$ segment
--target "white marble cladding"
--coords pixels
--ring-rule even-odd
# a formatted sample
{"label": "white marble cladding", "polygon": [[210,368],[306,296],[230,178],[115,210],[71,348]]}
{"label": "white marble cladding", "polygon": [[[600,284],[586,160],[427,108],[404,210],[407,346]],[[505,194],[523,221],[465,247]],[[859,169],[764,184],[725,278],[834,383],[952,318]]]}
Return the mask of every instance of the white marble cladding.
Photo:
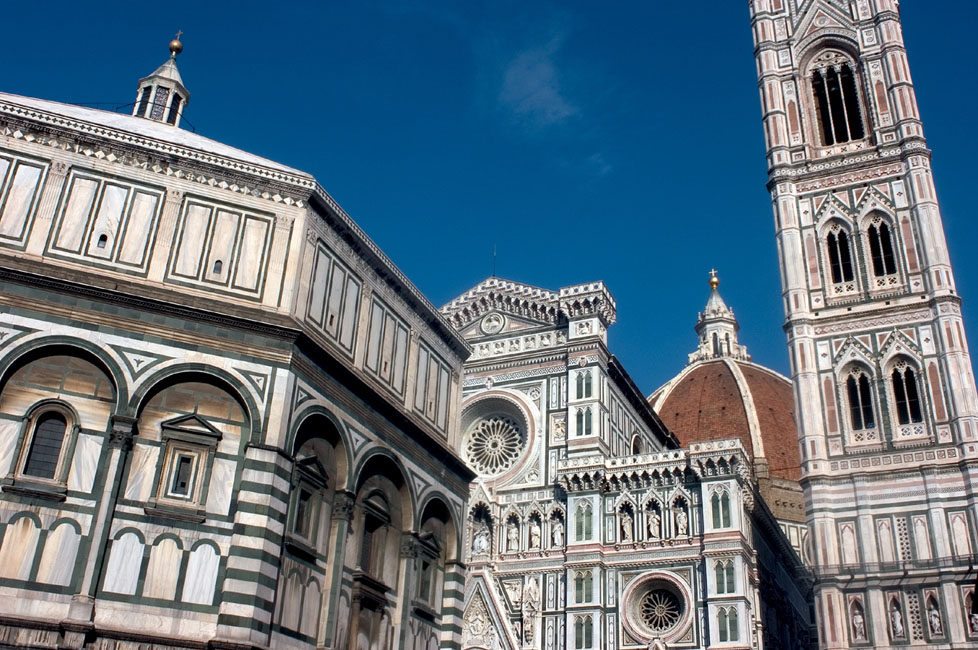
{"label": "white marble cladding", "polygon": [[[571,320],[594,316],[605,329],[616,321],[616,303],[602,281],[561,288],[556,292],[493,277],[486,280],[441,308],[441,312],[450,318],[453,325],[460,330],[482,316],[494,310],[520,317],[536,323],[553,325],[557,323],[561,314]],[[592,334],[600,334],[596,326]]]}
{"label": "white marble cladding", "polygon": [[503,356],[551,348],[562,345],[568,340],[565,331],[558,330],[533,334],[496,339],[491,342],[476,344],[474,354],[475,359],[483,359],[496,356]]}
{"label": "white marble cladding", "polygon": [[566,458],[558,460],[558,471],[597,469],[618,470],[660,466],[673,466],[694,460],[695,456],[706,454],[711,455],[716,454],[724,457],[737,456],[746,461],[747,455],[741,442],[737,439],[726,439],[692,444],[688,449],[671,450],[654,453],[621,457],[610,457],[599,455]]}

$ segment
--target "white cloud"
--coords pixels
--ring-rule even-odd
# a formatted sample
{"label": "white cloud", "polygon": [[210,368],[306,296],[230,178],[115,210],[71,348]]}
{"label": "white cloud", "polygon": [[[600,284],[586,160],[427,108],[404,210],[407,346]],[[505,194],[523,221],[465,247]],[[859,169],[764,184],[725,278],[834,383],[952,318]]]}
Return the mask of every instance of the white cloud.
{"label": "white cloud", "polygon": [[560,123],[579,112],[578,108],[561,92],[557,67],[553,59],[559,47],[559,40],[555,39],[545,46],[522,51],[509,62],[504,71],[498,99],[501,105],[512,113],[520,121],[530,126],[545,127]]}

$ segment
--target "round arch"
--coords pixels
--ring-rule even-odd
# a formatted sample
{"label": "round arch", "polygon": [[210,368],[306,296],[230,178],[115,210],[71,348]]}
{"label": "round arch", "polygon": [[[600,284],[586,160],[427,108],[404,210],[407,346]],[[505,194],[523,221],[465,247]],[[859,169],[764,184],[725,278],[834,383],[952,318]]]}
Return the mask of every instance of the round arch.
{"label": "round arch", "polygon": [[443,522],[449,534],[444,535],[448,544],[445,550],[445,559],[449,561],[461,559],[460,549],[463,545],[462,534],[463,528],[456,519],[455,515],[448,505],[448,500],[440,493],[429,494],[423,503],[418,520],[419,524],[419,533],[421,533],[425,523],[430,518],[435,518]]}
{"label": "round arch", "polygon": [[234,397],[243,408],[249,419],[250,430],[248,443],[260,443],[264,441],[261,412],[259,406],[252,398],[246,387],[237,379],[229,373],[219,368],[197,364],[179,364],[162,369],[146,378],[135,391],[127,404],[125,416],[137,417],[145,402],[159,391],[183,381],[201,381],[209,383],[215,383]]}
{"label": "round arch", "polygon": [[[351,468],[353,464],[352,447],[346,427],[342,423],[336,415],[328,409],[319,405],[314,405],[303,409],[294,415],[283,450],[291,456],[295,456],[302,444],[314,438],[321,438],[327,441],[338,452],[336,456],[337,464],[337,474],[334,487],[338,489],[350,490]],[[326,435],[315,436],[307,434],[304,429],[318,420],[328,425],[325,430]]]}
{"label": "round arch", "polygon": [[861,49],[854,33],[835,33],[833,34],[819,34],[802,39],[796,50],[796,56],[799,63],[798,69],[804,77],[809,74],[813,59],[819,54],[826,51],[835,50],[840,52],[849,58],[853,64],[862,69],[859,53]]}
{"label": "round arch", "polygon": [[401,500],[399,504],[402,518],[401,527],[403,531],[414,530],[416,525],[417,498],[408,479],[409,474],[401,461],[387,449],[376,448],[365,453],[351,475],[355,477],[352,491],[359,497],[361,490],[369,478],[376,475],[382,476],[390,480],[398,490]]}
{"label": "round arch", "polygon": [[103,371],[112,382],[116,395],[114,412],[118,413],[126,408],[129,398],[129,387],[121,367],[106,350],[85,340],[61,335],[36,337],[21,342],[6,353],[0,363],[0,391],[1,393],[11,375],[26,364],[40,358],[62,354],[81,358],[91,363]]}

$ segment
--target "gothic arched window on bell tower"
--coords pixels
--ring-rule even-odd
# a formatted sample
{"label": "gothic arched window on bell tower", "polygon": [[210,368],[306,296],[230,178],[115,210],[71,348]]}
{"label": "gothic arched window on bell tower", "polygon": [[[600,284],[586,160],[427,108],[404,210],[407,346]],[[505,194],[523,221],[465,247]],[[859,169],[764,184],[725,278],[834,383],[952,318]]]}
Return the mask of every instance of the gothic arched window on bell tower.
{"label": "gothic arched window on bell tower", "polygon": [[923,418],[916,370],[905,361],[901,360],[895,366],[891,374],[891,382],[898,425],[916,424],[923,422]]}
{"label": "gothic arched window on bell tower", "polygon": [[874,277],[880,277],[896,274],[897,270],[894,252],[892,229],[887,223],[880,219],[870,225],[867,231],[871,259]]}
{"label": "gothic arched window on bell tower", "polygon": [[827,50],[816,56],[811,66],[810,82],[815,115],[821,145],[830,146],[863,139],[865,134],[860,96],[858,88],[858,79],[855,65],[849,57],[835,50]]}
{"label": "gothic arched window on bell tower", "polygon": [[851,441],[857,443],[878,441],[878,436],[876,432],[876,420],[871,379],[867,372],[861,368],[855,366],[849,372],[845,382],[846,395],[849,409],[849,418],[852,432]]}
{"label": "gothic arched window on bell tower", "polygon": [[856,287],[854,270],[852,237],[845,227],[838,223],[832,223],[825,237],[827,264],[829,278],[833,286],[833,293],[847,293],[855,291]]}

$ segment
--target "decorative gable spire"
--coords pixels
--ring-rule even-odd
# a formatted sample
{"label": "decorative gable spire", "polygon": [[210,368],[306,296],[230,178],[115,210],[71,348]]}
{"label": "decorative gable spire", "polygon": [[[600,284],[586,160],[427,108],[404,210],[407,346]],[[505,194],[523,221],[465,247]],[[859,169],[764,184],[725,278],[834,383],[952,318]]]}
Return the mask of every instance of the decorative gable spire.
{"label": "decorative gable spire", "polygon": [[132,115],[172,125],[178,127],[185,107],[189,100],[189,93],[184,85],[176,64],[176,56],[182,52],[183,46],[180,40],[181,30],[169,44],[171,56],[150,75],[139,81],[137,98]]}
{"label": "decorative gable spire", "polygon": [[711,270],[709,283],[711,292],[704,310],[699,316],[695,330],[699,338],[698,350],[689,355],[689,363],[718,358],[730,358],[742,360],[751,360],[745,346],[739,344],[737,340],[738,323],[733,312],[725,303],[718,291],[719,281],[716,270]]}

